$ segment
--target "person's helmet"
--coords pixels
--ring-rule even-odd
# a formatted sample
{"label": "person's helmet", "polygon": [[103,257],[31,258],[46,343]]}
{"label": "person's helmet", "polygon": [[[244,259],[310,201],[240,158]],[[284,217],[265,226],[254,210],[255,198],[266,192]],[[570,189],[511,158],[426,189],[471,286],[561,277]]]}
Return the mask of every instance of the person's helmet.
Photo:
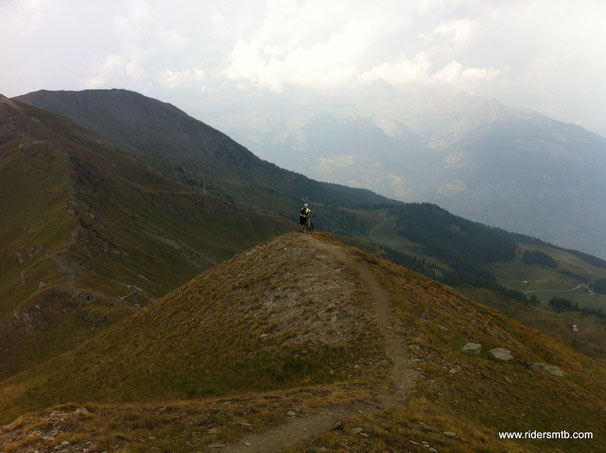
{"label": "person's helmet", "polygon": [[308,203],[305,203],[304,206],[306,209],[308,207]]}

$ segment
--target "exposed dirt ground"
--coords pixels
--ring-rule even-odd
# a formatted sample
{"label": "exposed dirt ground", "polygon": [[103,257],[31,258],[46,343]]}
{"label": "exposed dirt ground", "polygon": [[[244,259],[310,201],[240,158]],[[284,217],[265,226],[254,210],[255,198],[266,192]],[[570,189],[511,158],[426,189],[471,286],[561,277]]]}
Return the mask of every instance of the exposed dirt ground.
{"label": "exposed dirt ground", "polygon": [[404,341],[394,332],[398,327],[394,324],[392,303],[376,276],[360,256],[348,249],[318,240],[306,234],[305,239],[313,249],[317,250],[320,257],[329,257],[328,263],[343,263],[348,270],[354,272],[364,294],[365,301],[364,306],[373,306],[375,322],[387,339],[387,353],[393,364],[391,390],[380,394],[377,399],[358,406],[339,407],[329,408],[318,414],[304,418],[297,418],[265,433],[250,436],[233,445],[227,446],[223,451],[234,452],[278,452],[295,444],[303,444],[323,433],[340,427],[344,420],[353,415],[375,409],[406,405],[406,396],[413,390],[417,375],[408,357]]}

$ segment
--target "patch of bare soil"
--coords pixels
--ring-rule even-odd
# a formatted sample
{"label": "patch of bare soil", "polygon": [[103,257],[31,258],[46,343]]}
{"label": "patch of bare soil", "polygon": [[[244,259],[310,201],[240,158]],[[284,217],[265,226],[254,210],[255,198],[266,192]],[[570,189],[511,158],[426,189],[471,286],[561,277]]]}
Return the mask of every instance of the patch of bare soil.
{"label": "patch of bare soil", "polygon": [[380,394],[376,400],[357,407],[335,407],[309,417],[293,419],[265,433],[252,435],[241,440],[235,445],[228,446],[222,451],[235,452],[280,452],[289,446],[304,444],[314,439],[323,433],[339,428],[344,420],[356,414],[375,409],[405,405],[407,397],[413,389],[418,376],[408,357],[405,344],[401,336],[397,335],[398,328],[395,324],[391,300],[381,285],[377,277],[362,256],[355,254],[352,250],[317,240],[310,236],[304,236],[305,241],[313,247],[316,256],[328,257],[327,262],[345,266],[349,271],[354,273],[364,293],[363,305],[373,307],[375,321],[386,339],[386,347],[388,356],[393,363],[391,375],[392,385],[390,391]]}

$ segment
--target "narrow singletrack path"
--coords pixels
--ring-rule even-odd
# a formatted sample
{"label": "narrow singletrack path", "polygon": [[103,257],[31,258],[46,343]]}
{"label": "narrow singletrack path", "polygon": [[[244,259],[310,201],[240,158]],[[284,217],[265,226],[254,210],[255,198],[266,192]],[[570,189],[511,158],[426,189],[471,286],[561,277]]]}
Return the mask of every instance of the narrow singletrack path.
{"label": "narrow singletrack path", "polygon": [[306,234],[306,240],[311,241],[319,251],[330,254],[335,260],[354,270],[358,277],[369,303],[373,308],[376,322],[386,339],[387,354],[393,363],[392,376],[392,388],[364,406],[356,407],[338,407],[328,408],[317,414],[308,417],[294,418],[283,424],[264,433],[251,435],[220,450],[230,452],[279,452],[290,446],[297,444],[304,444],[311,441],[320,435],[338,426],[346,419],[361,412],[367,412],[371,409],[378,409],[404,405],[407,397],[414,388],[417,374],[408,357],[405,342],[396,332],[392,302],[376,275],[367,263],[348,249],[320,241]]}

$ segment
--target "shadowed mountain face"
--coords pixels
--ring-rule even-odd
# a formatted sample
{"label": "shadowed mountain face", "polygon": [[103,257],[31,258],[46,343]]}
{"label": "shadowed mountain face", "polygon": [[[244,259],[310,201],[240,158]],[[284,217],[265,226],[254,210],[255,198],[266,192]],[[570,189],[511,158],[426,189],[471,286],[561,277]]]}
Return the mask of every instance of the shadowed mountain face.
{"label": "shadowed mountain face", "polygon": [[606,253],[606,140],[579,127],[554,121],[538,115],[516,116],[510,113],[501,116],[489,124],[473,130],[452,146],[451,157],[458,162],[443,171],[443,181],[455,183],[450,191],[446,188],[433,199],[463,216],[498,225],[504,228],[538,236],[551,242],[604,257]]}
{"label": "shadowed mountain face", "polygon": [[[367,187],[398,199],[433,202],[464,217],[544,239],[566,247],[606,256],[606,207],[606,140],[578,127],[557,122],[536,114],[510,109],[494,101],[482,102],[474,98],[460,97],[441,103],[439,97],[432,96],[419,108],[420,116],[416,121],[409,115],[404,117],[415,129],[389,117],[397,114],[395,108],[371,120],[326,114],[309,118],[294,127],[285,121],[279,138],[268,136],[256,142],[281,164],[304,169],[317,177],[359,187]],[[225,135],[168,104],[126,90],[88,90],[79,92],[38,91],[16,98],[33,105],[59,113],[88,128],[113,145],[128,150],[170,178],[231,200],[243,206],[275,212],[290,218],[295,217],[303,197],[313,202],[323,210],[322,225],[325,230],[348,234],[367,234],[372,227],[355,226],[346,213],[335,208],[367,208],[394,202],[367,191],[314,181],[261,160]]]}
{"label": "shadowed mountain face", "polygon": [[[606,378],[606,366],[571,350],[551,338],[487,308],[430,279],[341,244],[328,235],[310,236],[291,233],[254,247],[209,270],[85,344],[42,365],[0,383],[0,420],[7,422],[26,412],[54,408],[26,416],[0,428],[0,444],[16,449],[50,449],[67,441],[71,448],[118,449],[166,448],[175,451],[210,448],[238,451],[250,447],[255,451],[282,451],[290,447],[316,449],[347,446],[348,451],[427,451],[428,447],[446,451],[561,451],[563,440],[500,440],[498,431],[593,431],[594,440],[575,441],[573,451],[596,451],[606,428],[603,423],[606,394],[601,382]],[[461,349],[467,343],[474,343],[476,354],[467,356]],[[496,348],[507,349],[512,357],[504,360]]]}
{"label": "shadowed mountain face", "polygon": [[123,301],[120,297],[138,290],[138,301],[144,305],[235,252],[274,235],[291,229],[294,225],[280,218],[248,212],[211,195],[205,195],[167,179],[131,156],[111,150],[89,132],[61,117],[2,97],[0,101],[0,209],[2,216],[0,229],[0,377],[4,377],[77,345],[108,325],[136,310],[132,300]]}
{"label": "shadowed mountain face", "polygon": [[87,90],[79,92],[62,92],[40,91],[15,98],[21,101],[65,116],[94,132],[108,143],[137,155],[144,161],[171,178],[212,193],[216,193],[244,206],[273,211],[289,217],[298,211],[302,199],[307,198],[322,203],[346,207],[355,207],[392,202],[367,190],[353,189],[343,186],[318,182],[299,174],[287,171],[260,159],[225,135],[168,104],[125,90]]}

